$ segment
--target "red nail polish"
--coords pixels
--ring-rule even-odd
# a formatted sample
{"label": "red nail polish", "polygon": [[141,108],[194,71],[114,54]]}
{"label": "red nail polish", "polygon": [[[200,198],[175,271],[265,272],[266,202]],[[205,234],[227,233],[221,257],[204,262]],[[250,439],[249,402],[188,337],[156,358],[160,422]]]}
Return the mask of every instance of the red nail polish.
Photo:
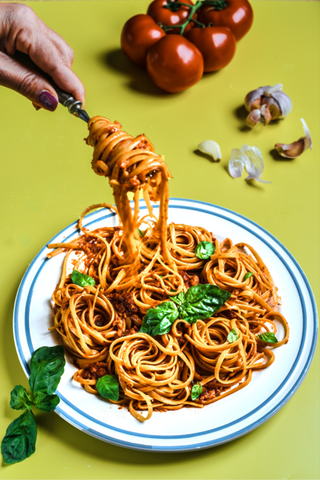
{"label": "red nail polish", "polygon": [[41,92],[39,96],[39,101],[44,108],[50,111],[54,111],[57,108],[58,104],[58,100],[54,95],[49,92],[45,90]]}

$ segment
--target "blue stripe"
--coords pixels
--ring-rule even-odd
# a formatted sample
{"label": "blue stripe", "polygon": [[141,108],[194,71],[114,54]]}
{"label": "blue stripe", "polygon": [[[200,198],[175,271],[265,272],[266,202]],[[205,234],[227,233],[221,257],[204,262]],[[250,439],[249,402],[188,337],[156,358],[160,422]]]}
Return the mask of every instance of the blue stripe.
{"label": "blue stripe", "polygon": [[[293,373],[301,355],[306,339],[306,307],[300,286],[292,271],[286,262],[274,248],[259,235],[239,222],[218,213],[195,207],[194,204],[207,205],[244,219],[262,231],[276,242],[289,256],[301,274],[309,293],[313,309],[315,333],[317,331],[316,308],[311,288],[301,268],[293,257],[278,240],[260,226],[241,215],[224,208],[203,202],[172,198],[170,201],[181,201],[191,203],[192,207],[171,204],[168,208],[191,210],[219,217],[235,224],[248,231],[258,238],[271,249],[285,266],[291,277],[298,291],[303,313],[303,333],[297,356],[289,373],[277,390],[264,402],[246,415],[230,423],[217,428],[193,434],[169,436],[164,436],[134,433],[111,426],[90,416],[70,403],[64,396],[57,392],[62,400],[79,414],[97,424],[115,431],[129,435],[146,438],[167,439],[191,438],[217,432],[241,422],[255,413],[266,405],[282,388],[287,382]],[[153,447],[157,450],[167,451],[174,450],[186,450],[209,447],[218,443],[223,443],[246,433],[263,423],[280,409],[291,397],[301,383],[310,365],[316,345],[316,334],[314,336],[308,358],[303,371],[286,397],[266,415],[244,429],[219,439],[190,446],[166,447]],[[18,327],[18,307],[20,306],[22,289],[27,276],[34,263],[46,249],[45,246],[35,258],[26,273],[19,288],[14,315],[14,326],[18,352],[22,363],[28,373],[27,363],[22,351]],[[119,441],[87,428],[69,416],[58,406],[59,414],[64,416],[80,428],[85,430],[93,435],[105,440],[129,448],[148,449],[148,446]],[[40,273],[46,262],[45,260],[36,273],[28,295],[25,314],[27,343],[31,354],[34,350],[31,339],[30,328],[30,311],[33,292],[35,284]],[[99,217],[85,225],[87,227],[101,221],[103,217]],[[72,226],[76,226],[77,222],[62,230],[50,243]],[[77,235],[77,230],[64,239],[64,242]],[[97,212],[93,212],[86,217],[97,215]],[[109,218],[116,215],[112,213],[105,217]],[[141,205],[141,210],[146,209],[145,205]]]}

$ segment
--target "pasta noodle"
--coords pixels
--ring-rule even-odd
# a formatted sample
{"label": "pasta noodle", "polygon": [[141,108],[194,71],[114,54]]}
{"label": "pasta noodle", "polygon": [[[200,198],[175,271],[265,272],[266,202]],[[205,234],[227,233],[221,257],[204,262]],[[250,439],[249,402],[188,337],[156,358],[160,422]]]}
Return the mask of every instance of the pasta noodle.
{"label": "pasta noodle", "polygon": [[[66,252],[60,280],[53,294],[55,316],[53,329],[58,332],[64,345],[75,357],[77,368],[74,378],[88,393],[97,394],[97,380],[107,375],[115,375],[120,385],[120,398],[110,402],[128,407],[130,413],[141,422],[151,418],[153,411],[177,410],[187,406],[201,408],[233,393],[249,384],[254,371],[268,368],[276,360],[272,349],[285,344],[289,337],[288,323],[279,310],[280,301],[271,274],[255,249],[244,243],[233,244],[230,238],[220,242],[205,228],[167,222],[169,172],[162,158],[156,155],[150,142],[142,134],[135,139],[122,131],[119,122],[112,123],[102,117],[95,117],[89,121],[89,136],[86,142],[94,147],[93,168],[96,173],[107,176],[114,191],[116,206],[101,204],[87,208],[78,222],[82,235],[71,242],[48,245],[54,250],[47,257]],[[211,284],[228,293],[228,300],[213,314],[205,318],[201,317],[193,323],[184,318],[175,318],[170,329],[161,335],[153,336],[140,329],[148,313],[167,302],[173,305],[177,298],[196,286]],[[82,226],[86,214],[96,208],[106,208],[118,213],[120,225],[116,227],[104,227],[89,231]],[[82,287],[74,283],[68,273],[69,266],[90,276],[96,284]],[[214,252],[205,260],[196,255],[196,247],[202,242],[211,242]],[[284,328],[283,340],[273,343],[258,335],[264,332],[276,334],[279,323]],[[139,189],[143,190],[149,213],[143,217],[139,216],[138,197]],[[153,213],[150,200],[160,200],[159,220]],[[131,190],[135,195],[135,206],[132,214],[127,194]],[[201,392],[195,397],[191,395],[196,384]]]}

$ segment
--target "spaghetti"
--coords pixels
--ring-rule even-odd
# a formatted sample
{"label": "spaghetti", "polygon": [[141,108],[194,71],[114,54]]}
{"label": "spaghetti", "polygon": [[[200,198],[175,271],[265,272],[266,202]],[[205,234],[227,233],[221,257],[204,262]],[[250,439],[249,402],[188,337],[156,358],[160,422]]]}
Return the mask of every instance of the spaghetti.
{"label": "spaghetti", "polygon": [[[268,368],[275,360],[273,349],[288,342],[289,330],[287,321],[279,311],[280,301],[271,275],[263,261],[254,249],[245,243],[233,244],[230,238],[220,242],[205,228],[172,223],[167,226],[168,186],[169,172],[162,158],[155,154],[152,146],[143,135],[135,139],[121,131],[121,125],[96,116],[89,123],[90,133],[87,142],[94,147],[93,168],[99,174],[107,176],[114,191],[117,208],[106,204],[95,205],[85,210],[78,223],[83,235],[71,242],[48,245],[54,249],[48,256],[66,252],[60,280],[53,294],[55,315],[53,327],[59,334],[65,347],[75,356],[77,368],[74,378],[88,393],[97,394],[97,380],[107,375],[115,375],[120,385],[120,399],[111,401],[127,408],[138,421],[148,420],[154,411],[178,410],[186,406],[201,408],[243,388],[250,383],[253,371]],[[147,313],[168,302],[173,305],[177,298],[196,286],[212,284],[227,293],[228,299],[217,312],[205,318],[192,322],[186,318],[177,318],[163,334],[154,337],[144,332],[143,326]],[[119,227],[105,227],[90,231],[83,227],[84,216],[95,208],[108,208],[119,214]],[[71,267],[90,276],[96,284],[82,287],[73,283],[68,271]],[[203,241],[213,243],[213,254],[206,260],[196,255],[196,246]],[[271,343],[260,334],[264,332],[276,334],[279,322],[283,326],[284,334],[282,341]],[[149,212],[147,216],[139,218],[138,197],[139,188],[143,190]],[[159,220],[153,215],[150,199],[161,201]],[[135,207],[132,215],[127,194],[130,190],[135,192]],[[191,397],[194,385],[200,389],[196,398]]]}

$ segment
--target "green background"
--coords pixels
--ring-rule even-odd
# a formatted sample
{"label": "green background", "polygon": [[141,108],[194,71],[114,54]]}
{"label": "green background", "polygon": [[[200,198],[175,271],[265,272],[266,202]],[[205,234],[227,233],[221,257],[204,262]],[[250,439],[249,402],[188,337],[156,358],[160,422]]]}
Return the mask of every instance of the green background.
{"label": "green background", "polygon": [[[319,291],[319,107],[320,3],[252,1],[255,14],[254,24],[250,32],[238,45],[236,56],[228,67],[218,73],[207,75],[193,88],[176,95],[163,94],[151,82],[145,72],[131,65],[120,52],[119,39],[122,26],[131,15],[146,12],[148,1],[112,0],[96,2],[29,2],[42,20],[64,37],[75,51],[74,69],[87,88],[86,108],[91,116],[99,114],[121,122],[125,131],[133,135],[145,133],[155,145],[157,152],[164,155],[174,178],[170,183],[170,196],[189,198],[214,203],[235,211],[256,222],[276,236],[290,251],[304,270],[316,295]],[[107,180],[97,177],[90,168],[92,150],[82,141],[86,134],[86,124],[72,117],[61,105],[54,114],[41,110],[36,112],[28,101],[12,91],[0,88],[1,232],[0,306],[1,418],[0,437],[17,413],[9,408],[9,393],[17,383],[27,386],[27,380],[18,361],[12,336],[12,315],[15,295],[22,276],[35,255],[56,233],[75,220],[86,207],[94,203],[114,201]],[[38,437],[36,454],[21,464],[0,467],[0,477],[8,479],[250,479],[316,479],[320,477],[319,456],[319,352],[302,385],[285,407],[266,423],[246,436],[225,445],[198,452],[169,454],[137,452],[108,445],[77,430],[54,414],[36,413]],[[244,125],[243,99],[249,91],[262,85],[272,85],[280,82],[284,85],[284,90],[293,100],[293,110],[287,119],[276,124],[249,130]],[[246,144],[258,146],[264,156],[265,168],[262,178],[273,181],[267,185],[231,178],[226,171],[231,149]],[[275,143],[289,143],[303,136],[301,117],[305,119],[311,131],[314,147],[295,160],[284,160],[270,153]],[[208,138],[220,143],[223,156],[222,163],[214,163],[194,152],[198,144]]]}

